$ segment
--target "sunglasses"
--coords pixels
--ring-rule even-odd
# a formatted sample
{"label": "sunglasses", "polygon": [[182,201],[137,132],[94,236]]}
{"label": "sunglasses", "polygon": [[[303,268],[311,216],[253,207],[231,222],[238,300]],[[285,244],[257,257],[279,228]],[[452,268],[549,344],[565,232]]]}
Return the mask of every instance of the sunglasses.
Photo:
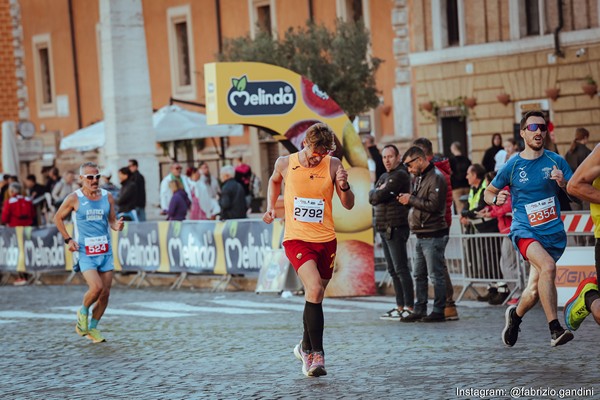
{"label": "sunglasses", "polygon": [[534,124],[530,124],[526,125],[526,130],[530,132],[536,132],[538,129],[539,127],[540,132],[546,132],[547,130],[547,125],[545,124],[540,124],[532,123]]}
{"label": "sunglasses", "polygon": [[101,176],[101,174],[95,174],[97,175],[89,174],[87,175],[83,175],[86,179],[91,181],[94,180],[100,180]]}
{"label": "sunglasses", "polygon": [[312,157],[320,157],[322,158],[328,155],[329,153],[328,151],[324,153],[312,152]]}
{"label": "sunglasses", "polygon": [[412,163],[419,159],[421,157],[417,157],[415,158],[410,161],[405,162],[402,164],[406,167],[409,167]]}
{"label": "sunglasses", "polygon": [[178,170],[182,170],[182,167],[176,167],[173,169]]}

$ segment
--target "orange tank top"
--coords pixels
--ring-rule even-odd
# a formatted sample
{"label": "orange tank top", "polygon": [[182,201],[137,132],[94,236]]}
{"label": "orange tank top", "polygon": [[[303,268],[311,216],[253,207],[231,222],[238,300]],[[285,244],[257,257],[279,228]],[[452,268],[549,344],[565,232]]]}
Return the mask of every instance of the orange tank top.
{"label": "orange tank top", "polygon": [[332,212],[332,199],[334,187],[330,171],[331,156],[326,156],[315,168],[304,168],[299,161],[299,152],[289,155],[289,164],[284,179],[285,187],[284,191],[285,225],[284,241],[289,240],[299,240],[316,243],[328,242],[335,239],[335,233]]}

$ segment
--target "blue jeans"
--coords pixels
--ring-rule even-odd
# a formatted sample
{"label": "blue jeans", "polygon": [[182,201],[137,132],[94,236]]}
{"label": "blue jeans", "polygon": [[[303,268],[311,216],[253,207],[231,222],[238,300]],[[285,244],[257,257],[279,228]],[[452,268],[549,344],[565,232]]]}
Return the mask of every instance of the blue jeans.
{"label": "blue jeans", "polygon": [[146,219],[145,208],[140,207],[136,207],[135,209],[137,213],[138,220],[139,222],[143,222],[147,220]]}
{"label": "blue jeans", "polygon": [[427,314],[428,290],[428,274],[434,289],[434,299],[433,312],[440,313],[444,313],[446,301],[446,282],[444,268],[444,253],[446,241],[444,237],[438,238],[417,238],[414,271],[415,276],[417,301],[415,305],[415,313],[420,314]]}
{"label": "blue jeans", "polygon": [[414,288],[408,261],[407,249],[406,245],[410,232],[408,227],[397,227],[392,229],[392,236],[387,240],[385,232],[380,232],[382,240],[382,245],[387,264],[387,270],[392,280],[393,285],[396,297],[396,305],[399,307],[408,307],[412,308],[414,305]]}

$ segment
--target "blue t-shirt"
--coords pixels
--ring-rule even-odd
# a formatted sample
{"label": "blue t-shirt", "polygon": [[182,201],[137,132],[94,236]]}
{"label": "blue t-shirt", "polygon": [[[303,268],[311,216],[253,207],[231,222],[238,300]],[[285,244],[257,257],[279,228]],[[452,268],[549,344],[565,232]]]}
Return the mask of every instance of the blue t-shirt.
{"label": "blue t-shirt", "polygon": [[101,189],[101,199],[94,201],[91,200],[84,195],[80,188],[76,192],[79,202],[78,210],[73,212],[74,232],[74,240],[76,240],[79,246],[79,256],[89,256],[112,255],[112,250],[110,244],[110,233],[108,220],[110,211],[110,204],[108,198],[108,191]]}
{"label": "blue t-shirt", "polygon": [[565,230],[560,215],[560,206],[557,194],[561,189],[555,181],[549,178],[554,166],[562,171],[565,179],[569,180],[573,174],[565,159],[555,153],[545,150],[543,155],[533,160],[523,159],[520,154],[510,159],[498,173],[491,183],[496,188],[501,189],[508,185],[510,187],[513,217],[511,232],[522,229],[532,231],[539,235],[558,233]]}

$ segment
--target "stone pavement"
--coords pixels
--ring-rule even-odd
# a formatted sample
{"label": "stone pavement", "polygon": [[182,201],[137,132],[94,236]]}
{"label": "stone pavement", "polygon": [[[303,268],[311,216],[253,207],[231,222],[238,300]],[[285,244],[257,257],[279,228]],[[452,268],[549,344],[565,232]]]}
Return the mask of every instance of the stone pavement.
{"label": "stone pavement", "polygon": [[[500,340],[505,308],[466,302],[459,304],[460,321],[432,324],[417,323],[409,324],[379,320],[379,314],[392,307],[393,296],[353,299],[325,299],[325,339],[327,377],[308,378],[301,374],[301,365],[291,350],[301,337],[303,299],[297,296],[289,298],[246,292],[210,293],[184,290],[174,293],[163,288],[137,289],[114,288],[108,310],[99,327],[108,339],[107,343],[95,344],[75,334],[75,311],[81,301],[85,286],[29,286],[25,287],[0,287],[0,399],[298,399],[426,399],[515,398],[520,393],[510,391],[514,386],[529,389],[520,397],[541,399],[560,398],[562,389],[588,389],[587,393],[571,394],[563,398],[600,398],[600,374],[598,370],[598,340],[600,328],[589,318],[575,334],[575,340],[563,347],[551,348],[549,334],[541,306],[534,308],[524,319],[519,340],[514,348],[506,348]],[[494,390],[486,394],[473,390]]]}

